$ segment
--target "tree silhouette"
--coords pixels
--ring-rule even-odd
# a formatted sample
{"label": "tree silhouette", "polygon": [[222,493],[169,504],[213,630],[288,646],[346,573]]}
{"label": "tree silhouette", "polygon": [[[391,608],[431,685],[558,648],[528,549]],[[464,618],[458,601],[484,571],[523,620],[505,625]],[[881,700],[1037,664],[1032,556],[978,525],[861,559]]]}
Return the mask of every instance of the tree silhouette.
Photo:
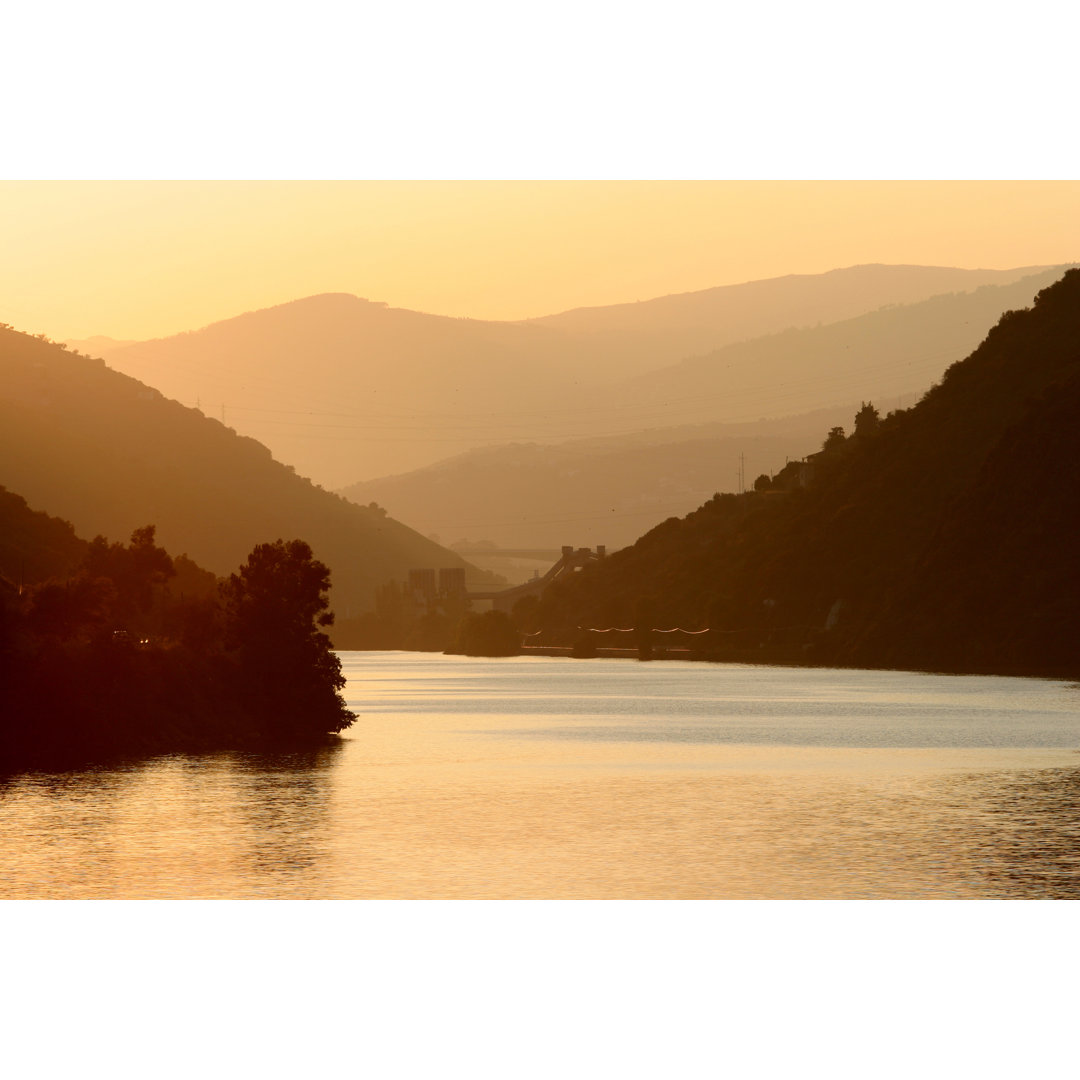
{"label": "tree silhouette", "polygon": [[99,535],[90,543],[84,564],[85,573],[91,578],[108,578],[117,592],[112,616],[119,626],[133,620],[140,622],[153,608],[155,599],[167,581],[175,575],[173,561],[166,551],[155,543],[156,528],[153,524],[134,530],[127,548],[118,543],[109,544],[105,537]]}
{"label": "tree silhouette", "polygon": [[828,452],[834,451],[845,445],[845,433],[843,427],[838,426],[831,428],[823,445],[823,451]]}
{"label": "tree silhouette", "polygon": [[338,657],[332,652],[329,638],[320,630],[334,621],[328,609],[329,569],[314,558],[310,545],[300,540],[258,544],[238,573],[231,575],[222,588],[225,611],[226,645],[238,659],[241,682],[256,704],[258,721],[266,734],[276,738],[300,737],[318,732],[337,733],[350,725],[355,718],[337,692],[345,685]]}
{"label": "tree silhouette", "polygon": [[878,430],[880,422],[880,416],[877,409],[871,404],[864,401],[854,420],[855,435],[859,437],[865,437],[873,434]]}

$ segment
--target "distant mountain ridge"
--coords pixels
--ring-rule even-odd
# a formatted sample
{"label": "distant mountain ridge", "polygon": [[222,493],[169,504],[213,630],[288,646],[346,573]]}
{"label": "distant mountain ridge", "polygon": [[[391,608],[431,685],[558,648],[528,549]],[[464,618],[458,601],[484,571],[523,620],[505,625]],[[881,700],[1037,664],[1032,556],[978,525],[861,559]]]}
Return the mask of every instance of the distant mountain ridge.
{"label": "distant mountain ridge", "polygon": [[[412,472],[360,482],[341,488],[342,494],[362,504],[374,500],[396,516],[446,540],[489,539],[514,548],[536,544],[605,543],[612,549],[631,543],[661,519],[687,514],[713,493],[739,491],[739,471],[748,487],[758,475],[776,473],[788,460],[819,450],[825,432],[835,425],[848,426],[861,401],[871,401],[885,411],[913,403],[952,362],[969,354],[1005,310],[1027,307],[1038,292],[1061,275],[1050,270],[1015,281],[880,309],[838,322],[779,333],[730,345],[709,354],[575,396],[579,404],[592,403],[595,436],[549,445],[518,442],[476,449]],[[633,435],[603,435],[603,420],[631,423],[637,417],[642,429]],[[680,416],[684,423],[673,428],[649,423],[654,416]],[[702,423],[719,412],[741,423]],[[787,416],[805,403],[808,412]]]}
{"label": "distant mountain ridge", "polygon": [[529,324],[589,337],[594,346],[629,357],[647,356],[653,368],[663,363],[662,357],[675,355],[676,359],[710,352],[726,345],[783,331],[844,320],[891,305],[912,304],[946,293],[970,291],[985,285],[1008,285],[1024,277],[1064,268],[1041,266],[1016,268],[1002,271],[890,264],[864,264],[816,274],[795,274],[661,297],[634,303],[573,309],[559,314],[528,320]]}
{"label": "distant mountain ridge", "polygon": [[[943,268],[871,266],[750,283],[607,308],[584,309],[517,323],[435,317],[337,293],[311,297],[214,323],[202,329],[103,352],[109,365],[258,439],[304,474],[330,487],[416,468],[472,447],[521,440],[545,442],[628,429],[623,417],[595,413],[611,385],[755,335],[775,333],[796,325],[847,318],[890,304],[909,303],[940,293],[1016,281],[1029,270],[971,271]],[[672,415],[638,424],[642,427],[686,422]],[[791,402],[783,412],[799,412],[803,405]],[[719,411],[712,419],[733,420]]]}
{"label": "distant mountain ridge", "polygon": [[794,401],[803,410],[826,408],[848,400],[886,399],[923,392],[952,364],[970,353],[1005,311],[1026,308],[1038,292],[1059,279],[1064,271],[1056,268],[1024,276],[1007,284],[983,285],[971,291],[942,294],[915,303],[894,305],[819,326],[796,328],[726,346],[706,355],[690,357],[608,388],[612,405],[628,410],[634,405],[652,409],[658,401],[669,402],[684,422],[704,419],[720,402],[732,419],[751,419],[772,410],[789,409]]}
{"label": "distant mountain ridge", "polygon": [[124,340],[116,339],[103,335],[96,335],[85,339],[67,339],[64,343],[69,349],[96,357],[103,357],[112,351],[132,345],[137,344],[136,340]]}

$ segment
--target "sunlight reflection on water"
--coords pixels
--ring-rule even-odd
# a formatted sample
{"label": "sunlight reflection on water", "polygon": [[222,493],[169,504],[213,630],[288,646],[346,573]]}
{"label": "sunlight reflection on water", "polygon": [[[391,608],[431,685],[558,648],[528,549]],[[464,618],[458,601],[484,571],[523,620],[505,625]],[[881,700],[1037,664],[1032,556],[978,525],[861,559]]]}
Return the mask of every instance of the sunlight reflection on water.
{"label": "sunlight reflection on water", "polygon": [[167,757],[136,765],[56,775],[29,774],[0,783],[0,897],[585,898],[1080,897],[1080,731],[1077,686],[1048,681],[710,665],[528,658],[490,661],[416,654],[346,653],[347,695],[361,717],[338,745],[307,754]]}

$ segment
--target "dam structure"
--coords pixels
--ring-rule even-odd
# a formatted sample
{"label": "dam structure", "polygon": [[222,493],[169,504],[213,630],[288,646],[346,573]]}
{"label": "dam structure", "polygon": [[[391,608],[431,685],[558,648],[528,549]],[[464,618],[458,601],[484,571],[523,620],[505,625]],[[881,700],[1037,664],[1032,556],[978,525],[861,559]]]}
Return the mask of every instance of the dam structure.
{"label": "dam structure", "polygon": [[[558,559],[546,573],[522,584],[502,589],[478,591],[465,591],[465,572],[462,567],[438,571],[438,581],[434,569],[410,569],[407,590],[418,602],[453,595],[462,596],[471,601],[490,600],[494,609],[509,613],[516,602],[527,596],[538,596],[554,581],[567,574],[571,574],[594,562],[602,560],[606,555],[606,546],[598,545],[595,550],[585,547],[575,549],[565,544]],[[500,552],[500,554],[535,554],[532,552],[515,552]]]}
{"label": "dam structure", "polygon": [[499,590],[468,592],[467,597],[471,600],[491,600],[494,609],[509,613],[516,602],[528,596],[540,595],[553,581],[566,574],[571,574],[594,562],[602,560],[606,555],[606,546],[598,545],[595,550],[585,547],[576,549],[569,545],[564,545],[561,549],[561,555],[557,562],[543,575],[525,583],[505,589]]}

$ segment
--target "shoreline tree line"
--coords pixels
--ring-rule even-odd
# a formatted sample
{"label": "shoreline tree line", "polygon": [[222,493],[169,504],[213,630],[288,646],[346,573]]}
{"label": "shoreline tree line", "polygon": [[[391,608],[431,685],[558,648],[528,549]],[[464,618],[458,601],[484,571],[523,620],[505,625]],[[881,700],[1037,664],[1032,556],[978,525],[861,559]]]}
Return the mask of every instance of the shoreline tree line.
{"label": "shoreline tree line", "polygon": [[355,719],[340,694],[345,681],[325,630],[334,622],[328,607],[329,571],[302,539],[258,544],[238,571],[221,581],[183,556],[173,557],[155,543],[155,527],[136,528],[127,546],[95,537],[74,573],[28,585],[0,578],[0,772],[39,767],[65,767],[93,761],[167,753],[256,749],[317,744],[349,727]]}

